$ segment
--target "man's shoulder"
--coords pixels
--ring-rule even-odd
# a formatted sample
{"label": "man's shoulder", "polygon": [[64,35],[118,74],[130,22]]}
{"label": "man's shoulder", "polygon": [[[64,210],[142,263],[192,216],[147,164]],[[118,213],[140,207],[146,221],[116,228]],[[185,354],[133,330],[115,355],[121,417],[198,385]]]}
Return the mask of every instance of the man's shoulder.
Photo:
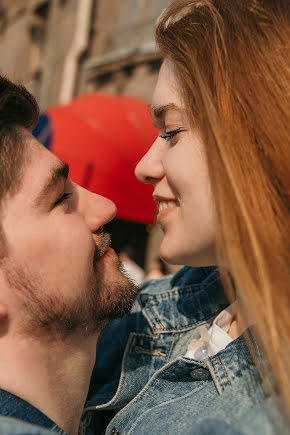
{"label": "man's shoulder", "polygon": [[49,430],[45,429],[33,424],[27,423],[23,421],[13,417],[0,416],[0,435],[47,435],[53,433]]}

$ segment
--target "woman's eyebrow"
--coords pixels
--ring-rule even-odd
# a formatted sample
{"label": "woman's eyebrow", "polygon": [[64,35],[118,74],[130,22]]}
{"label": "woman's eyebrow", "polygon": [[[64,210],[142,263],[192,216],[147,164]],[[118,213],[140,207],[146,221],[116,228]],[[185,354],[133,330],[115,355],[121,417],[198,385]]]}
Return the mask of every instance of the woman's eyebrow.
{"label": "woman's eyebrow", "polygon": [[68,164],[61,161],[60,163],[52,168],[49,176],[42,187],[40,191],[37,195],[34,201],[35,205],[39,206],[42,201],[46,198],[49,193],[54,190],[59,182],[62,178],[67,179],[69,174],[69,166]]}
{"label": "woman's eyebrow", "polygon": [[151,115],[154,125],[159,122],[163,120],[165,115],[168,111],[173,110],[177,111],[182,112],[182,109],[180,107],[173,103],[169,103],[169,104],[157,106],[151,105],[149,106],[150,108]]}

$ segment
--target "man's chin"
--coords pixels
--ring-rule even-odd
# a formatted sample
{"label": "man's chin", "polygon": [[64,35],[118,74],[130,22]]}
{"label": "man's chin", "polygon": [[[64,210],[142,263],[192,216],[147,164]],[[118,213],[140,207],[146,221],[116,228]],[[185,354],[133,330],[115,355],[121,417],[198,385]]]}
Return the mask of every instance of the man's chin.
{"label": "man's chin", "polygon": [[67,297],[68,292],[62,292],[61,288],[57,291],[48,287],[39,274],[32,274],[28,267],[11,267],[6,269],[7,280],[11,288],[17,289],[17,294],[22,307],[22,316],[23,320],[20,326],[20,333],[47,341],[63,340],[76,335],[91,336],[99,332],[114,319],[126,315],[130,310],[136,298],[137,288],[120,270],[118,259],[114,261],[114,266],[101,270],[92,270],[86,286],[82,290],[79,288],[71,289],[71,298]]}
{"label": "man's chin", "polygon": [[[96,279],[95,288],[88,291],[87,298],[90,309],[87,318],[91,319],[94,326],[91,332],[93,334],[99,332],[115,319],[122,317],[129,313],[138,293],[136,284],[124,274],[121,263],[118,258],[113,260],[115,263],[114,267],[98,269],[95,278]],[[85,332],[89,332],[88,327]]]}

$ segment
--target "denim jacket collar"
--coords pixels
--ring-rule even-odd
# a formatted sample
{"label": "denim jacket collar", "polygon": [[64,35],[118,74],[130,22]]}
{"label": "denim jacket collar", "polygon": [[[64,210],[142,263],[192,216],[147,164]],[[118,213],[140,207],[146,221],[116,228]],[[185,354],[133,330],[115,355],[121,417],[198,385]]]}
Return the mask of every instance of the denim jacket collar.
{"label": "denim jacket collar", "polygon": [[213,267],[196,268],[184,267],[175,275],[167,280],[157,281],[154,286],[154,292],[147,293],[141,290],[138,301],[142,309],[143,313],[152,329],[153,333],[179,332],[188,330],[216,315],[228,305],[228,301],[221,286],[217,269]]}
{"label": "denim jacket collar", "polygon": [[[144,316],[147,320],[152,330],[153,334],[180,333],[196,329],[200,324],[205,323],[220,313],[229,303],[221,284],[218,269],[214,267],[193,268],[185,266],[176,274],[165,280],[155,281],[150,287],[147,280],[141,288],[138,300]],[[247,334],[259,360],[260,351],[251,327],[247,332],[231,343],[222,351],[202,362],[188,360],[188,364],[194,364],[209,370],[217,389],[221,393],[237,379],[246,374],[254,380],[259,377],[245,338]],[[186,361],[184,357],[180,355],[181,360]]]}
{"label": "denim jacket collar", "polygon": [[66,434],[55,423],[39,410],[24,400],[4,390],[0,390],[0,416],[6,416],[13,417],[28,423],[34,424],[53,431],[60,434]]}

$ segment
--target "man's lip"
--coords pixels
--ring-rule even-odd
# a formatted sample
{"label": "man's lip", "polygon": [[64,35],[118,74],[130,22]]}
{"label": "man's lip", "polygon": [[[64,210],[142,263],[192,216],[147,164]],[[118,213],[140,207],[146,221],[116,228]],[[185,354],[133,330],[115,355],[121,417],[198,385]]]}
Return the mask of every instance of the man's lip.
{"label": "man's lip", "polygon": [[109,249],[110,247],[109,245],[105,246],[102,246],[101,249],[96,245],[95,246],[94,263],[97,263],[106,253]]}
{"label": "man's lip", "polygon": [[115,257],[115,258],[117,257],[116,253],[113,248],[109,247],[108,248],[105,252],[100,258],[98,261],[98,263],[102,263],[110,258]]}
{"label": "man's lip", "polygon": [[106,252],[109,248],[111,243],[111,238],[109,234],[102,228],[101,228],[93,235],[94,245],[95,243],[94,263],[98,261]]}

